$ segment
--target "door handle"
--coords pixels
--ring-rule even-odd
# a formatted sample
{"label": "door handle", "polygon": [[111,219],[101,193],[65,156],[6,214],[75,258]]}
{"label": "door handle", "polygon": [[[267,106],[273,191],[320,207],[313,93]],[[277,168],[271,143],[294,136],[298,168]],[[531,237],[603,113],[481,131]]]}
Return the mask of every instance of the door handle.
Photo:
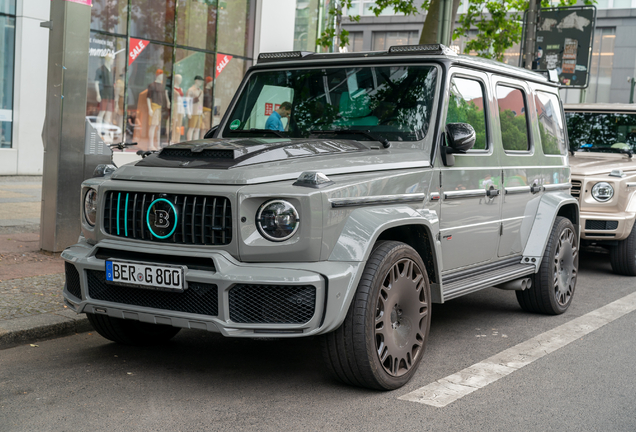
{"label": "door handle", "polygon": [[494,188],[486,191],[486,194],[488,197],[492,197],[497,196],[500,194],[500,190],[498,189],[494,189]]}

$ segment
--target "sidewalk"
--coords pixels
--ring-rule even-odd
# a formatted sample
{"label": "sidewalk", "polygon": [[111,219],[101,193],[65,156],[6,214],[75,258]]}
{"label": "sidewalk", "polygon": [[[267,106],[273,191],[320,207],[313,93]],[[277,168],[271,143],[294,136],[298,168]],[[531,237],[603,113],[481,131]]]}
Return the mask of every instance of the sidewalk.
{"label": "sidewalk", "polygon": [[71,311],[63,304],[64,266],[59,254],[47,254],[40,251],[39,242],[41,191],[42,178],[38,176],[0,176],[0,349],[34,341],[89,330],[90,327],[84,315],[78,315]]}

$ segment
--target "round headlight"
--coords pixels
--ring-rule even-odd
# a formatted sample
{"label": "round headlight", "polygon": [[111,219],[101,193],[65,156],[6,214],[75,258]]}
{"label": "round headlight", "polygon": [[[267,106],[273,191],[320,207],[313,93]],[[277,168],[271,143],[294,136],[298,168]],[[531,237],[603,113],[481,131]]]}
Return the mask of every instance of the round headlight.
{"label": "round headlight", "polygon": [[97,191],[94,189],[89,189],[86,193],[84,199],[84,215],[87,222],[90,226],[94,226],[96,222],[97,198]]}
{"label": "round headlight", "polygon": [[256,221],[257,227],[261,235],[268,240],[277,242],[284,241],[290,238],[295,234],[299,227],[299,215],[293,205],[286,201],[282,200],[272,200],[263,204],[259,209],[256,216]]}
{"label": "round headlight", "polygon": [[599,182],[594,185],[592,189],[592,195],[594,199],[600,202],[607,202],[613,197],[614,193],[614,189],[609,183],[605,182]]}

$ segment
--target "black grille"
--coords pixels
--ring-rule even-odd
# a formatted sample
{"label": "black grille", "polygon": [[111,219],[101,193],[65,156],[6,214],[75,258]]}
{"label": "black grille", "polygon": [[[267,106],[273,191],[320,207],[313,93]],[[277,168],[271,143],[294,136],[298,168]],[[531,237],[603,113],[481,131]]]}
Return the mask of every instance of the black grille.
{"label": "black grille", "polygon": [[175,149],[165,148],[159,155],[160,158],[165,159],[177,158],[200,159],[234,159],[234,150],[204,150],[200,152],[193,152],[189,149]]}
{"label": "black grille", "polygon": [[586,220],[585,228],[588,230],[616,230],[618,227],[618,221],[614,221],[592,220]]}
{"label": "black grille", "polygon": [[[108,191],[105,195],[103,226],[106,233],[112,235],[156,242],[203,245],[228,245],[232,239],[232,219],[231,204],[228,198],[223,197],[145,193]],[[171,202],[176,208],[178,215],[176,228],[172,236],[162,239],[153,236],[147,226],[146,218],[148,209],[153,201],[161,197]]]}
{"label": "black grille", "polygon": [[230,318],[233,322],[240,323],[287,324],[299,324],[308,322],[315,313],[316,290],[314,286],[282,286],[260,285],[237,285],[230,290],[229,295]]}
{"label": "black grille", "polygon": [[577,199],[580,198],[580,195],[582,183],[581,181],[573,180],[571,182],[572,185],[571,190],[571,195],[577,198]]}
{"label": "black grille", "polygon": [[74,265],[67,262],[65,262],[65,267],[66,287],[67,291],[75,297],[81,300],[82,299],[81,292],[80,278],[79,273]]}
{"label": "black grille", "polygon": [[88,294],[92,299],[124,304],[174,311],[213,316],[218,316],[218,290],[216,285],[193,282],[188,282],[188,289],[181,293],[159,291],[129,287],[110,285],[105,282],[105,272],[88,270]]}

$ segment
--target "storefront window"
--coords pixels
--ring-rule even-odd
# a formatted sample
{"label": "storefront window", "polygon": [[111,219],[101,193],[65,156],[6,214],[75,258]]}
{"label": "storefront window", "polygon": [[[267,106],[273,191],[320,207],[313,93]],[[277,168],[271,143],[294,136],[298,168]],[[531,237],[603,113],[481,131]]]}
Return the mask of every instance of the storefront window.
{"label": "storefront window", "polygon": [[87,92],[87,107],[86,116],[105,143],[109,144],[122,142],[123,137],[124,102],[125,76],[125,67],[126,57],[125,50],[126,42],[125,38],[92,33],[90,37],[88,85]]}
{"label": "storefront window", "polygon": [[126,34],[127,22],[128,5],[126,0],[92,0],[91,21],[91,29],[113,33]]}
{"label": "storefront window", "polygon": [[248,30],[248,14],[250,11],[250,0],[220,0],[218,7],[219,24],[218,39],[218,51],[227,54],[239,56],[251,56],[249,43],[250,37]]}
{"label": "storefront window", "polygon": [[177,31],[177,45],[186,46],[212,51],[215,49],[216,35],[217,9],[217,0],[178,0]]}
{"label": "storefront window", "polygon": [[172,143],[202,138],[212,125],[218,124],[252,59],[254,0],[93,0],[88,87],[87,118],[95,125],[105,143],[134,142],[138,144],[126,151],[156,150]]}
{"label": "storefront window", "polygon": [[15,0],[0,0],[0,13],[5,14],[11,15],[15,15]]}
{"label": "storefront window", "polygon": [[177,49],[176,54],[174,87],[171,100],[178,101],[172,111],[172,118],[173,130],[171,138],[171,143],[202,138],[211,125],[213,103],[214,73],[214,55],[196,51]]}
{"label": "storefront window", "polygon": [[318,32],[319,16],[317,12],[320,6],[320,0],[297,0],[295,21],[294,44],[294,50],[301,51],[316,51],[316,40]]}
{"label": "storefront window", "polygon": [[[14,69],[15,29],[15,17],[4,15],[0,15],[0,148],[11,148],[12,144],[13,97]],[[14,12],[15,10],[14,5],[9,2],[5,2],[2,6],[2,10]]]}
{"label": "storefront window", "polygon": [[149,43],[128,67],[128,96],[126,129],[127,141],[138,142],[137,149],[146,150],[157,150],[169,142],[170,130],[170,93],[172,86],[172,47],[157,44]]}
{"label": "storefront window", "polygon": [[[228,108],[234,94],[238,88],[245,73],[250,66],[252,66],[252,62],[236,58],[231,60],[218,76],[215,85],[213,116],[213,125],[220,123],[221,118]],[[222,58],[217,58],[217,62],[222,60]]]}
{"label": "storefront window", "polygon": [[175,4],[175,0],[131,0],[131,19],[130,32],[131,36],[163,42],[172,43],[174,38]]}

